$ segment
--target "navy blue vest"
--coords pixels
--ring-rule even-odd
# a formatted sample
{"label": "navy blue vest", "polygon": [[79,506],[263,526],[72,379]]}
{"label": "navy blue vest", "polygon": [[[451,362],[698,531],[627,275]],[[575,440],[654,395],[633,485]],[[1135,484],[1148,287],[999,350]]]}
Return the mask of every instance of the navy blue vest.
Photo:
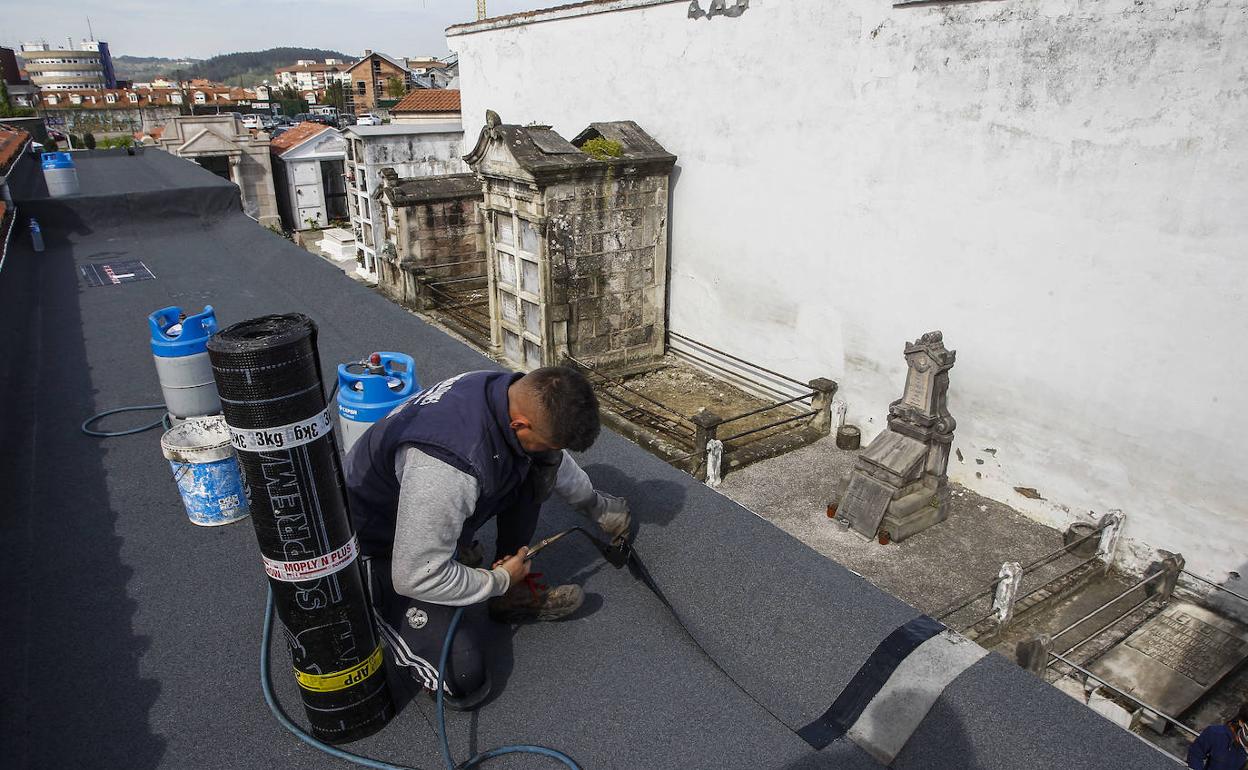
{"label": "navy blue vest", "polygon": [[352,449],[346,482],[352,520],[364,555],[382,557],[390,555],[395,531],[400,480],[395,475],[396,454],[403,445],[411,445],[475,478],[479,492],[477,505],[464,530],[470,533],[515,502],[525,487],[534,458],[525,453],[510,426],[508,387],[523,375],[509,372],[470,372],[436,383],[369,428]]}

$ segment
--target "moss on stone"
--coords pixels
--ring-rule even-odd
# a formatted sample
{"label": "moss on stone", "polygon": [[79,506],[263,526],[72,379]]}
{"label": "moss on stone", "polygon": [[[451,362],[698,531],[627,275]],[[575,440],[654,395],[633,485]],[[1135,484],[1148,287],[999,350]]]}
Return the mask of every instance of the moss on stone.
{"label": "moss on stone", "polygon": [[599,160],[604,160],[608,158],[618,158],[623,156],[623,147],[621,143],[601,137],[596,137],[585,142],[580,149],[587,154]]}

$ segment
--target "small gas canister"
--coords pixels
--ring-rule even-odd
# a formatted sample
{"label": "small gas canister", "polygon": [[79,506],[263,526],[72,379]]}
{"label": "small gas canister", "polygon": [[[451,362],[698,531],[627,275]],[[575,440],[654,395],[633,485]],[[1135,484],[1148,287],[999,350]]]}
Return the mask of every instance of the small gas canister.
{"label": "small gas canister", "polygon": [[413,357],[398,352],[375,352],[363,361],[339,365],[337,402],[343,452],[348,452],[355,442],[371,425],[384,417],[398,405],[420,391]]}

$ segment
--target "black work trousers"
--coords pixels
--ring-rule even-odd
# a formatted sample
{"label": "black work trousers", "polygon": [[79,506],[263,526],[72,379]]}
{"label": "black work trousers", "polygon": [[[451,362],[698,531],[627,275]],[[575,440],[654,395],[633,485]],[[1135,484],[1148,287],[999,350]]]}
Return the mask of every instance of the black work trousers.
{"label": "black work trousers", "polygon": [[[395,663],[410,668],[414,678],[430,691],[436,690],[438,674],[437,667],[447,631],[456,607],[420,601],[397,593],[393,586],[390,560],[386,558],[367,558],[364,562],[375,618],[380,632],[391,652]],[[452,644],[444,682],[446,694],[454,699],[478,703],[489,694],[487,648],[494,630],[482,605],[467,607]],[[494,518],[497,529],[496,559],[513,554],[522,546],[530,544],[535,533],[542,501],[536,497],[542,493],[529,485],[516,504]],[[466,527],[460,546],[472,543],[475,528]]]}

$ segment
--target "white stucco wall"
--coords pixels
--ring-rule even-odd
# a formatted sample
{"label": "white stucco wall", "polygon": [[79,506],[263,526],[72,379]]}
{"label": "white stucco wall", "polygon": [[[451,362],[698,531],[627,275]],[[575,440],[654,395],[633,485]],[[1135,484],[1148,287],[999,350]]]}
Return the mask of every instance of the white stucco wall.
{"label": "white stucco wall", "polygon": [[465,173],[469,170],[461,156],[462,139],[458,131],[448,133],[423,133],[371,136],[365,137],[365,161],[369,167],[370,184],[375,183],[375,176],[381,168],[392,167],[402,178]]}
{"label": "white stucco wall", "polygon": [[[434,125],[406,126],[371,126],[348,128],[343,135],[350,141],[362,141],[363,155],[350,164],[365,180],[368,197],[379,188],[382,168],[393,168],[400,178],[409,178],[466,173],[470,170],[463,159],[461,126],[457,122]],[[375,255],[384,243],[384,228],[378,220],[370,223],[373,232],[373,238],[361,237],[357,242],[364,253],[364,271],[375,274]],[[358,183],[351,182],[347,194],[359,197]],[[352,217],[353,224],[363,232],[364,217]],[[379,208],[373,203],[368,205],[378,214]],[[360,200],[361,208],[366,201]]]}
{"label": "white stucco wall", "polygon": [[[958,422],[951,478],[1058,526],[1085,512],[1122,508],[1135,544],[1181,551],[1195,570],[1221,581],[1231,569],[1248,575],[1248,450],[1248,359],[1239,352],[1248,334],[1248,14],[1242,0],[1022,0],[894,8],[887,0],[753,0],[741,18],[687,19],[687,1],[472,32],[452,28],[448,43],[459,55],[466,138],[471,146],[489,107],[510,123],[544,122],[569,137],[594,120],[634,119],[679,159],[672,196],[671,329],[798,377],[832,376],[869,441],[904,384],[903,342],[939,328],[959,359],[951,374],[950,407]],[[1029,500],[1012,489],[1035,487],[1045,500]]]}

